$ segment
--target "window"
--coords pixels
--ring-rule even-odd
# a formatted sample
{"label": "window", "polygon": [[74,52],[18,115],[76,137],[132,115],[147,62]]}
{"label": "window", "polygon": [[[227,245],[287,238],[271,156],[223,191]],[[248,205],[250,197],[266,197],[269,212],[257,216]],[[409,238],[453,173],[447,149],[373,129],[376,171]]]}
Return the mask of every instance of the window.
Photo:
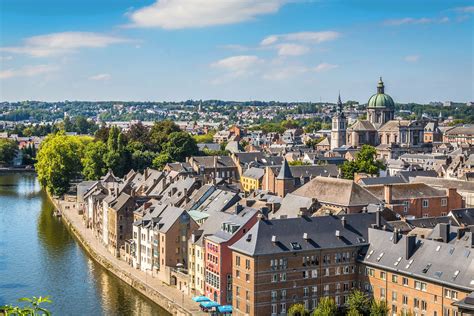
{"label": "window", "polygon": [[238,286],[236,286],[236,296],[240,296],[240,287]]}
{"label": "window", "polygon": [[236,278],[240,278],[240,271],[238,270],[234,271],[236,272]]}
{"label": "window", "polygon": [[398,296],[397,297],[397,292],[393,291],[392,294],[392,301],[397,302]]}
{"label": "window", "polygon": [[284,272],[285,273],[280,273],[280,280],[282,281],[286,281],[286,273]]}
{"label": "window", "polygon": [[272,290],[271,293],[271,299],[272,301],[276,301],[277,299],[277,292],[276,290]]}
{"label": "window", "polygon": [[238,266],[239,268],[240,264],[240,256],[236,256],[236,266]]}
{"label": "window", "polygon": [[250,274],[246,273],[246,282],[250,282]]}
{"label": "window", "polygon": [[250,260],[248,259],[246,259],[246,269],[250,269]]}
{"label": "window", "polygon": [[309,271],[304,270],[303,273],[303,278],[307,279],[308,277],[309,279]]}
{"label": "window", "polygon": [[426,283],[418,281],[415,281],[415,288],[418,290],[426,291]]}
{"label": "window", "polygon": [[419,308],[420,302],[418,298],[414,298],[413,301],[414,308]]}
{"label": "window", "polygon": [[385,288],[380,288],[380,297],[383,299],[385,299],[386,295],[386,291]]}
{"label": "window", "polygon": [[382,271],[380,273],[380,277],[382,280],[386,280],[386,273]]}
{"label": "window", "polygon": [[398,275],[394,274],[392,274],[392,282],[394,283],[398,283]]}
{"label": "window", "polygon": [[404,295],[403,296],[403,304],[406,305],[408,304],[408,296]]}
{"label": "window", "polygon": [[427,309],[427,302],[423,300],[421,302],[421,309],[424,311],[428,310]]}
{"label": "window", "polygon": [[313,286],[312,289],[312,293],[314,297],[317,293],[317,286]]}
{"label": "window", "polygon": [[281,299],[284,300],[286,299],[286,290],[281,290]]}
{"label": "window", "polygon": [[272,277],[271,282],[273,283],[278,282],[278,274],[273,274]]}
{"label": "window", "polygon": [[311,277],[313,278],[317,278],[318,274],[318,270],[314,269],[311,271]]}
{"label": "window", "polygon": [[286,314],[286,303],[281,303],[280,305],[281,309],[281,313],[284,314]]}
{"label": "window", "polygon": [[404,277],[402,278],[402,282],[404,286],[408,286],[409,282],[408,278]]}
{"label": "window", "polygon": [[303,289],[303,293],[304,297],[307,297],[309,295],[309,291],[308,287],[304,287]]}
{"label": "window", "polygon": [[324,272],[325,270],[325,276],[329,276],[330,274],[329,268],[325,268]]}
{"label": "window", "polygon": [[447,198],[442,198],[441,201],[441,206],[447,206]]}
{"label": "window", "polygon": [[427,199],[424,199],[422,202],[422,204],[423,208],[427,208],[429,204]]}
{"label": "window", "polygon": [[277,306],[276,304],[272,304],[272,316],[276,316],[277,314]]}

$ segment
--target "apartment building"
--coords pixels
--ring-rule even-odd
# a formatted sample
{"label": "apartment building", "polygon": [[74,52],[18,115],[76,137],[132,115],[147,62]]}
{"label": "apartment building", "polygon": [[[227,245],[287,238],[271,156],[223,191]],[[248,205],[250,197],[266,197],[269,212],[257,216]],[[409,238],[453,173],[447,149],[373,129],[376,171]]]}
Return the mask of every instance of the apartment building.
{"label": "apartment building", "polygon": [[449,224],[440,224],[440,234],[439,241],[419,238],[413,235],[405,236],[396,231],[390,232],[373,229],[369,229],[368,235],[370,246],[360,259],[360,286],[376,299],[385,301],[390,309],[393,316],[411,312],[416,315],[453,316],[474,314],[474,302],[469,297],[474,292],[474,240],[473,233],[463,228],[458,229],[453,235],[450,231]]}
{"label": "apartment building", "polygon": [[352,289],[357,287],[358,273],[356,260],[360,250],[368,245],[367,232],[371,224],[380,227],[386,224],[378,213],[369,213],[353,214],[342,216],[302,217],[287,219],[277,219],[269,220],[261,216],[254,226],[229,248],[232,250],[232,264],[233,294],[232,301],[235,315],[285,315],[292,304],[301,303],[310,311],[315,308],[320,297],[327,296],[333,297],[338,305],[343,305]]}

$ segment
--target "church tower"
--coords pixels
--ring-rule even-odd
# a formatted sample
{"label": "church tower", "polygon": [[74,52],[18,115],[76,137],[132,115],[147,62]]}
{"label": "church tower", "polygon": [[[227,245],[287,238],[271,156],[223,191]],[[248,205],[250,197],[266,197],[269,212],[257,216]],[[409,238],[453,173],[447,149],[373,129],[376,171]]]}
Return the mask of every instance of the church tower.
{"label": "church tower", "polygon": [[338,148],[346,144],[346,135],[347,121],[343,111],[343,105],[341,100],[340,93],[339,95],[337,105],[337,109],[335,114],[332,119],[331,140],[331,150]]}
{"label": "church tower", "polygon": [[377,93],[371,96],[368,102],[367,109],[367,118],[374,126],[377,129],[387,122],[394,119],[395,104],[391,96],[385,93],[385,87],[381,77],[377,86]]}

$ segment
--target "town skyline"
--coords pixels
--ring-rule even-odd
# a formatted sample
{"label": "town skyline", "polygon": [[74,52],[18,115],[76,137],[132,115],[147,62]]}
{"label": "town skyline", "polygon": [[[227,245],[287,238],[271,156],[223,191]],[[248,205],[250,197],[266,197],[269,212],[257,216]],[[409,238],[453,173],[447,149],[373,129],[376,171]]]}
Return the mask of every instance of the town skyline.
{"label": "town skyline", "polygon": [[434,1],[415,3],[404,1],[393,4],[365,1],[361,3],[333,1],[229,1],[221,5],[210,5],[204,0],[197,5],[191,1],[122,1],[58,3],[54,1],[7,1],[2,3],[2,27],[0,45],[0,101],[38,100],[43,101],[83,100],[159,101],[181,101],[193,99],[335,102],[339,91],[343,100],[367,102],[379,77],[383,76],[387,91],[399,103],[442,101],[468,102],[473,100],[472,45],[458,46],[472,36],[472,16],[474,8],[469,1],[438,2]]}

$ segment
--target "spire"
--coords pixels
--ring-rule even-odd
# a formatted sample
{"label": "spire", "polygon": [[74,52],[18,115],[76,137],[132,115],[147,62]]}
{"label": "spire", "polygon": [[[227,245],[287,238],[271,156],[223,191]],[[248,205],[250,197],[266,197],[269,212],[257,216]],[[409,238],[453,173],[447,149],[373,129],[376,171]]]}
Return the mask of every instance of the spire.
{"label": "spire", "polygon": [[286,158],[284,158],[279,174],[277,177],[277,179],[293,179],[293,175],[292,174]]}
{"label": "spire", "polygon": [[339,92],[337,104],[337,110],[340,114],[343,110],[343,105],[341,99],[340,90]]}
{"label": "spire", "polygon": [[382,77],[380,77],[377,87],[377,93],[380,94],[384,94],[384,84],[382,80]]}

